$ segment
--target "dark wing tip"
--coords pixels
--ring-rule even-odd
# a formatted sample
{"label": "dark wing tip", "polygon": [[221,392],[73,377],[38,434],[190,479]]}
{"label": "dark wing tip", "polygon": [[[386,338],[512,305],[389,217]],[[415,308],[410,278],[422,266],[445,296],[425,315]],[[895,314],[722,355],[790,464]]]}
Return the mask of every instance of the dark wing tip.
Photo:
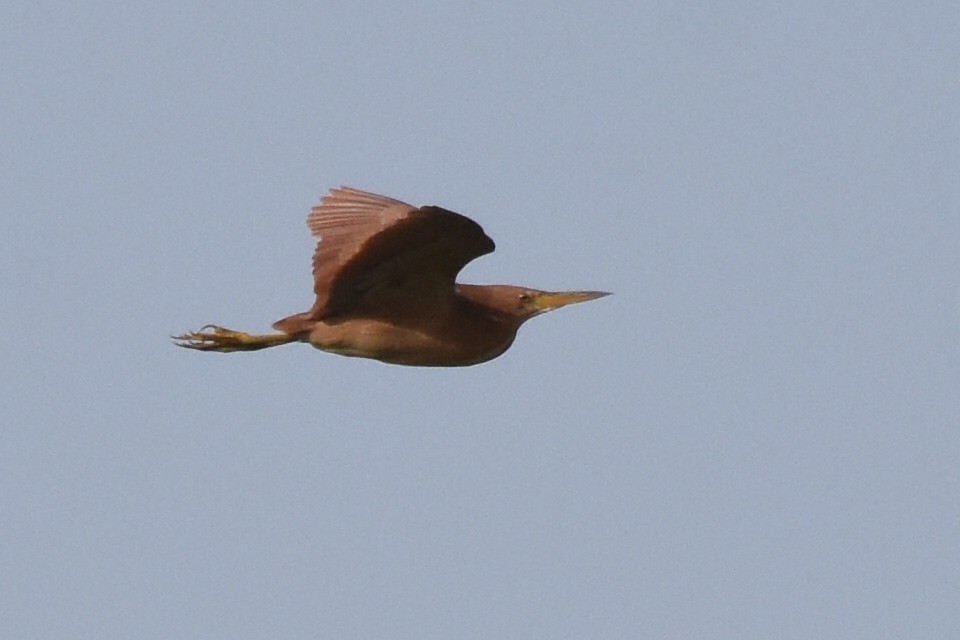
{"label": "dark wing tip", "polygon": [[495,243],[485,232],[479,223],[466,216],[435,205],[426,205],[417,210],[428,216],[438,216],[438,220],[444,220],[443,227],[446,233],[458,238],[469,246],[467,253],[473,254],[468,260],[493,252],[495,248]]}

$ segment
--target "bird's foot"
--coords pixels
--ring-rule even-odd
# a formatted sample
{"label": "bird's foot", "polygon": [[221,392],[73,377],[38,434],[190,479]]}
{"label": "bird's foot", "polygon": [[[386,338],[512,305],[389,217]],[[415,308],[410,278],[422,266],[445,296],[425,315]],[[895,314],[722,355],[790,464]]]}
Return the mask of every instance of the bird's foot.
{"label": "bird's foot", "polygon": [[231,352],[257,350],[290,342],[295,339],[286,334],[262,335],[252,335],[247,333],[231,330],[215,325],[207,325],[195,332],[190,332],[177,336],[172,336],[177,346],[203,351]]}

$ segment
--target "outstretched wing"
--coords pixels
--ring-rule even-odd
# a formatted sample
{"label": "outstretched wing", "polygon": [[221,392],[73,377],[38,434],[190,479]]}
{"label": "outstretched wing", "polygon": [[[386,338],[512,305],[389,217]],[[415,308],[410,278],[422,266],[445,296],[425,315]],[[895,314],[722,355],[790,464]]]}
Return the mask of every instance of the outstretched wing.
{"label": "outstretched wing", "polygon": [[307,225],[319,241],[313,260],[314,288],[317,298],[311,314],[314,319],[328,318],[350,312],[373,313],[387,305],[410,303],[452,295],[457,273],[472,259],[494,251],[495,245],[478,224],[464,216],[435,206],[415,207],[391,198],[346,187],[332,190],[308,216]]}

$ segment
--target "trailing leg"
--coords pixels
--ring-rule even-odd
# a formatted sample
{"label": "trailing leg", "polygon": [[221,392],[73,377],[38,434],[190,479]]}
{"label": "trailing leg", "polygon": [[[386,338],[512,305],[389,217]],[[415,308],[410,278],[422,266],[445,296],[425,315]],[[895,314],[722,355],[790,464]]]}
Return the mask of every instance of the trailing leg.
{"label": "trailing leg", "polygon": [[215,325],[207,325],[195,332],[190,332],[177,336],[172,336],[178,346],[195,350],[224,352],[247,351],[253,351],[282,345],[297,341],[298,337],[285,333],[262,335],[254,335],[226,329]]}

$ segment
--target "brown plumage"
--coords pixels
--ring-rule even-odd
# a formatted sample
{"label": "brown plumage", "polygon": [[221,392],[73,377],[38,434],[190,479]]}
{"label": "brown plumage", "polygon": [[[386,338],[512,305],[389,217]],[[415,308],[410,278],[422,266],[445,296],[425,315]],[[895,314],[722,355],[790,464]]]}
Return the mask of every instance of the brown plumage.
{"label": "brown plumage", "polygon": [[594,299],[609,294],[594,291],[548,292],[505,285],[460,285],[454,280],[461,269],[472,259],[494,251],[495,245],[474,220],[436,206],[415,207],[395,199],[346,187],[332,190],[310,213],[306,223],[319,241],[313,260],[315,302],[311,310],[281,319],[273,325],[280,334],[252,335],[208,324],[200,330],[175,337],[179,346],[200,350],[225,352],[256,350],[297,341],[308,342],[319,349],[344,355],[371,358],[395,364],[430,366],[462,366],[475,364],[495,358],[511,346],[520,325],[534,315],[573,303]]}

